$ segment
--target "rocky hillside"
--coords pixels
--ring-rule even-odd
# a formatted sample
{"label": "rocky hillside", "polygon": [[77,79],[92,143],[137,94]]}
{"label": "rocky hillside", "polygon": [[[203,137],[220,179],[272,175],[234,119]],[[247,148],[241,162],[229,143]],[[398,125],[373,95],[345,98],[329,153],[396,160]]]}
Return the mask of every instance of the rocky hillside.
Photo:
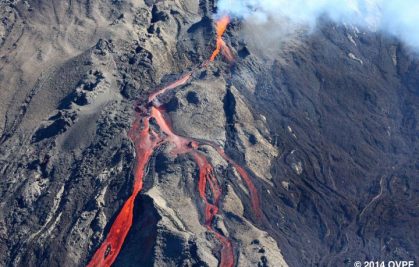
{"label": "rocky hillside", "polygon": [[[220,235],[231,243],[234,266],[352,266],[356,260],[419,260],[419,237],[416,230],[419,222],[419,166],[418,161],[419,71],[417,58],[397,40],[350,26],[336,25],[324,20],[318,30],[296,43],[288,43],[275,53],[263,51],[243,31],[249,26],[238,20],[232,21],[223,38],[236,59],[231,63],[220,56],[206,67],[200,67],[210,56],[216,44],[215,20],[216,4],[213,0],[68,1],[56,0],[19,1],[0,0],[0,243],[0,266],[86,266],[108,234],[120,210],[133,191],[135,169],[139,156],[129,134],[138,111],[134,107],[140,103],[146,107],[149,94],[177,80],[193,70],[192,78],[158,98],[166,117],[176,135],[205,143],[197,149],[212,165],[221,194],[217,213],[208,225],[205,221],[205,206],[199,192],[199,166],[189,154],[173,155],[167,145],[154,150],[145,172],[142,190],[135,200],[132,226],[113,266],[220,266],[223,250]],[[257,215],[252,208],[252,194],[243,176],[231,162],[222,157],[215,147],[222,147],[228,157],[246,170],[258,192],[261,214]],[[215,201],[214,191],[206,189],[207,199]],[[153,127],[159,132],[159,125],[151,120]]]}

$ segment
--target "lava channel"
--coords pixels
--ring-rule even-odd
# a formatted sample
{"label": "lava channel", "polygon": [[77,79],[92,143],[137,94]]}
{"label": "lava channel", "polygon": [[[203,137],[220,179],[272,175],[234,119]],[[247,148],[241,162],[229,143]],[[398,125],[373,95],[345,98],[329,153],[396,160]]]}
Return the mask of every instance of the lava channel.
{"label": "lava channel", "polygon": [[[177,80],[156,92],[150,95],[146,104],[136,108],[136,116],[128,135],[135,145],[137,159],[134,178],[134,187],[132,193],[123,206],[112,225],[106,238],[91,259],[87,266],[111,266],[120,252],[125,239],[133,223],[134,200],[142,189],[146,166],[156,149],[163,144],[171,144],[170,152],[174,157],[183,154],[190,154],[199,168],[198,191],[201,198],[205,205],[203,225],[218,239],[221,245],[219,267],[230,267],[234,265],[234,253],[232,243],[224,235],[213,228],[214,219],[219,210],[219,202],[222,195],[222,190],[217,178],[213,167],[206,157],[197,149],[202,145],[210,145],[230,164],[234,167],[245,182],[249,190],[253,209],[256,216],[260,216],[259,200],[256,189],[246,171],[226,155],[223,149],[207,141],[199,141],[176,135],[165,118],[164,109],[154,103],[158,96],[185,84],[192,76],[193,72],[189,72]],[[217,23],[217,42],[216,47],[209,60],[213,61],[220,52],[229,60],[233,60],[232,54],[222,39],[224,33],[230,20],[228,17],[222,17]],[[158,127],[152,125],[150,120],[154,120]],[[206,67],[205,63],[200,67]]]}

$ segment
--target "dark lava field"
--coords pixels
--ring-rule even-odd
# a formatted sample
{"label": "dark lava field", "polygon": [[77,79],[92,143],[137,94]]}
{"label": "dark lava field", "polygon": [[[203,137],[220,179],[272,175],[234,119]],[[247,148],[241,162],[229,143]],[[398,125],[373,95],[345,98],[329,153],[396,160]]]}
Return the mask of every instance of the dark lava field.
{"label": "dark lava field", "polygon": [[[419,57],[396,38],[323,19],[312,33],[282,44],[280,50],[262,49],[256,42],[258,30],[233,17],[223,33],[220,20],[215,18],[217,3],[213,0],[0,0],[0,266],[221,266],[291,266],[353,266],[356,261],[419,261]],[[255,38],[248,37],[253,28]]]}

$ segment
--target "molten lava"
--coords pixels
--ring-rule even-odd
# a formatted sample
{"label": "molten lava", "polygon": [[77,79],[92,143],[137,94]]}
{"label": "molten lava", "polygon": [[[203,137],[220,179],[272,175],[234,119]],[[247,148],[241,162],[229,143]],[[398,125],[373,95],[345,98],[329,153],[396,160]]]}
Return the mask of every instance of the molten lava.
{"label": "molten lava", "polygon": [[136,119],[133,124],[129,136],[135,145],[137,156],[137,162],[135,170],[135,178],[133,191],[131,195],[125,203],[115,220],[105,240],[97,251],[88,265],[89,266],[110,266],[115,260],[132,225],[134,202],[136,197],[141,190],[143,185],[143,181],[144,171],[147,164],[155,149],[162,140],[157,135],[154,131],[150,129],[149,117],[145,117],[142,119]]}
{"label": "molten lava", "polygon": [[210,61],[214,61],[217,56],[220,52],[224,55],[229,62],[233,62],[234,58],[230,50],[222,38],[226,30],[228,25],[230,22],[230,17],[228,16],[224,16],[216,22],[216,32],[217,36],[216,43],[216,47],[212,54],[210,58]]}
{"label": "molten lava", "polygon": [[[231,242],[224,235],[213,228],[214,219],[219,210],[219,204],[222,194],[222,190],[213,167],[206,157],[197,149],[202,145],[210,145],[230,164],[234,167],[249,189],[253,211],[258,218],[261,214],[257,191],[245,169],[240,166],[227,156],[222,148],[205,141],[201,142],[188,138],[176,135],[165,118],[164,111],[161,107],[153,105],[154,101],[162,94],[186,83],[192,76],[193,72],[189,72],[179,79],[149,96],[148,102],[137,108],[136,118],[132,125],[128,135],[135,145],[137,159],[135,171],[133,192],[124,204],[116,218],[106,238],[89,262],[88,266],[110,266],[114,262],[120,251],[133,222],[134,200],[142,189],[146,166],[156,149],[163,144],[170,144],[170,153],[174,156],[187,153],[191,155],[199,169],[198,189],[199,195],[205,205],[203,225],[219,240],[221,245],[220,256],[220,267],[230,267],[234,265],[234,252]],[[212,62],[221,51],[228,60],[233,60],[232,54],[222,39],[224,33],[230,20],[228,17],[222,17],[217,23],[217,39],[216,48],[210,58]],[[153,119],[158,128],[149,122]],[[200,68],[205,67],[208,63],[203,63]]]}
{"label": "molten lava", "polygon": [[174,89],[184,84],[189,80],[192,75],[192,72],[189,72],[183,76],[178,80],[157,91],[149,96],[148,101],[151,102],[158,96],[165,93],[166,91]]}

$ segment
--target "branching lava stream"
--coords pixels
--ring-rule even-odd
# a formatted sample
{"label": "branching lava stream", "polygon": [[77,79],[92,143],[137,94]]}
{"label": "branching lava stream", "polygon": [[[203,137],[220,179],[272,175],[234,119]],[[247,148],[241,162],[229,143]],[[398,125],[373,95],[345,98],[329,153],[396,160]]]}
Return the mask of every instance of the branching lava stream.
{"label": "branching lava stream", "polygon": [[[217,238],[221,246],[219,267],[230,267],[234,265],[234,254],[232,244],[224,235],[213,228],[214,218],[219,210],[219,202],[222,195],[222,190],[215,174],[213,167],[204,154],[197,149],[202,145],[210,145],[230,164],[234,167],[249,189],[253,211],[258,218],[261,214],[259,200],[256,189],[246,171],[225,154],[222,148],[208,142],[203,142],[176,135],[165,118],[164,109],[156,104],[158,96],[166,92],[184,84],[192,77],[193,72],[189,72],[178,80],[150,95],[147,103],[137,109],[136,118],[129,132],[129,136],[135,145],[137,159],[134,176],[134,186],[131,196],[127,199],[112,225],[106,238],[97,250],[87,266],[111,266],[120,252],[125,239],[133,223],[133,212],[135,199],[142,188],[145,169],[151,157],[156,149],[163,144],[171,144],[170,153],[174,156],[187,153],[191,155],[199,169],[198,192],[205,205],[203,225]],[[216,22],[217,32],[217,40],[216,47],[208,61],[213,61],[220,52],[224,55],[227,60],[232,61],[233,57],[231,52],[223,40],[222,37],[230,20],[226,15]],[[207,66],[208,62],[204,62],[200,68]]]}

